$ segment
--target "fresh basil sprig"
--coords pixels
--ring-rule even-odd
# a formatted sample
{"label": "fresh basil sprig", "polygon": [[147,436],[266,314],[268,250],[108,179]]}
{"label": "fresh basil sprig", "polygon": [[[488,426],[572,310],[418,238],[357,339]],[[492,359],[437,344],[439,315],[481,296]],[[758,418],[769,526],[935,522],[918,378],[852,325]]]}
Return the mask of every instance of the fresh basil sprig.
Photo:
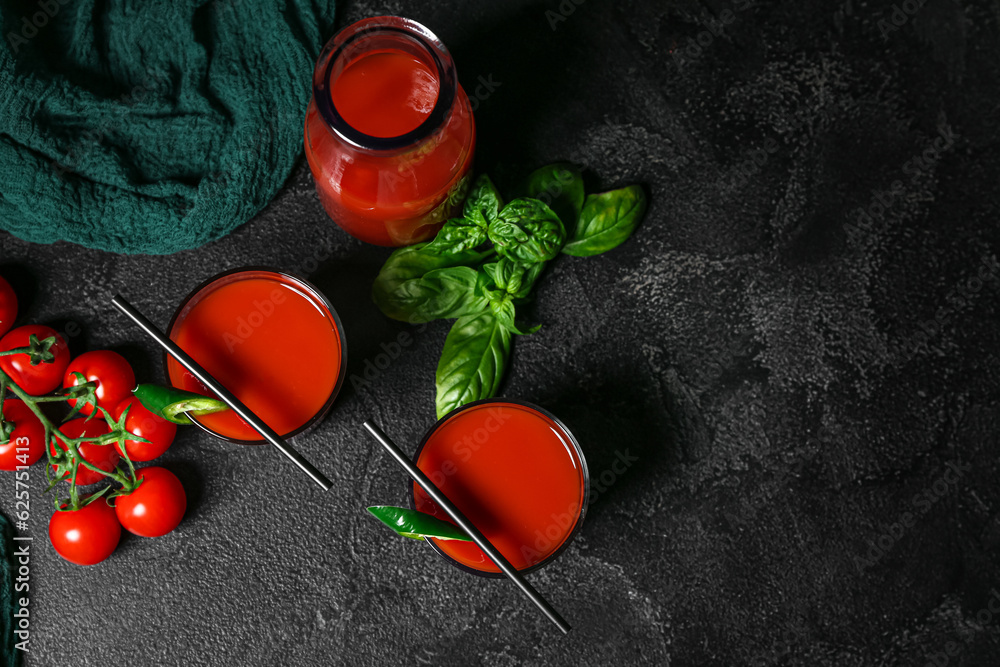
{"label": "fresh basil sprig", "polygon": [[[526,264],[503,256],[496,263],[487,263],[482,266],[483,274],[492,286],[518,300],[526,299],[545,266],[544,263]],[[479,289],[488,290],[488,286],[481,283]]]}
{"label": "fresh basil sprig", "polygon": [[521,335],[533,333],[539,329],[540,324],[527,331],[521,331],[515,322],[515,304],[525,301],[539,276],[544,268],[545,262],[528,264],[502,256],[498,262],[483,264],[478,289],[484,293],[493,313],[502,324],[513,333]]}
{"label": "fresh basil sprig", "polygon": [[448,220],[432,241],[396,250],[383,266],[373,286],[373,300],[387,316],[415,324],[440,319],[457,319],[446,339],[436,373],[438,418],[471,401],[495,396],[508,364],[512,335],[534,333],[540,325],[525,330],[516,322],[517,306],[526,302],[548,263],[560,253],[582,257],[596,255],[617,247],[633,233],[647,208],[643,188],[635,185],[585,197],[582,175],[577,168],[564,162],[540,168],[528,177],[525,189],[528,195],[505,203],[487,175],[481,175],[474,183],[465,202],[462,217]]}

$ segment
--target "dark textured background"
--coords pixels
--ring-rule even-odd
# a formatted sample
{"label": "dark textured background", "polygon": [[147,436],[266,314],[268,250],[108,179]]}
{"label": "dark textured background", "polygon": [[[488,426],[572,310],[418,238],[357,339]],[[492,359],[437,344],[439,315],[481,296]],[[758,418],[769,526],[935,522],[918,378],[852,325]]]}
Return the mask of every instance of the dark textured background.
{"label": "dark textured background", "polygon": [[[640,181],[649,189],[651,209],[632,241],[605,257],[559,260],[544,282],[534,312],[542,331],[518,340],[503,394],[541,403],[568,422],[582,440],[595,478],[609,470],[617,449],[640,458],[600,494],[577,541],[533,581],[576,627],[563,639],[508,583],[465,576],[420,544],[395,538],[362,512],[365,504],[405,502],[404,474],[361,433],[361,421],[374,416],[402,443],[415,443],[433,420],[433,373],[448,324],[430,325],[369,389],[345,389],[323,426],[295,443],[337,484],[325,497],[270,448],[236,449],[187,429],[165,458],[189,491],[190,510],[177,532],[157,540],[128,537],[109,561],[87,570],[60,561],[44,538],[49,511],[40,467],[34,470],[31,665],[393,665],[397,664],[992,665],[1000,661],[998,565],[1000,554],[998,294],[1000,3],[910,0],[891,33],[892,3],[638,2],[562,1],[567,20],[549,24],[556,2],[346,2],[337,26],[368,15],[398,12],[426,23],[448,43],[470,92],[480,76],[501,84],[478,105],[479,163],[507,190],[531,167],[563,158],[585,165],[596,189]],[[220,270],[263,263],[307,274],[326,291],[345,321],[354,375],[406,326],[385,320],[366,298],[385,252],[351,240],[326,219],[302,163],[271,207],[222,242],[169,257],[119,257],[67,246],[30,246],[0,233],[0,270],[17,284],[28,320],[80,324],[75,351],[108,346],[126,353],[144,379],[161,377],[159,355],[108,303],[120,291],[162,325],[192,286]],[[956,136],[947,149],[921,157],[944,127]],[[844,224],[874,207],[872,222],[848,234]],[[733,20],[719,37],[708,26],[728,8]],[[13,478],[0,507],[12,508]],[[756,150],[763,166],[746,168]]]}

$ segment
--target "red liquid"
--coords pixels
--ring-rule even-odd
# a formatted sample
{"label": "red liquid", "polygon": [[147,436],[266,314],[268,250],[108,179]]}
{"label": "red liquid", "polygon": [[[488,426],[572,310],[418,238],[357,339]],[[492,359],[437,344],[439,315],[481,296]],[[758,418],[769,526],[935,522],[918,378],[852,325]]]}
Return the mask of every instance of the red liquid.
{"label": "red liquid", "polygon": [[[528,407],[499,401],[469,408],[455,415],[436,429],[420,452],[417,465],[517,569],[525,569],[540,562],[560,548],[573,531],[582,512],[585,490],[584,467],[570,438],[551,418]],[[474,543],[434,540],[442,551],[461,564],[485,572],[500,571]],[[414,485],[415,508],[447,520],[447,515],[418,487]]]}
{"label": "red liquid", "polygon": [[[459,85],[450,115],[438,130],[407,148],[391,151],[372,151],[349,145],[328,126],[313,101],[307,110],[305,133],[305,150],[321,202],[330,217],[349,234],[367,242],[387,246],[407,245],[431,238],[447,218],[456,212],[463,196],[474,148],[475,132],[469,100]],[[329,84],[330,95],[338,112],[351,127],[368,135],[383,138],[401,136],[418,128],[431,112],[438,98],[439,82],[435,70],[402,50],[383,49],[363,53],[345,67]]]}
{"label": "red liquid", "polygon": [[370,53],[350,64],[332,84],[331,96],[337,110],[349,125],[366,134],[377,137],[397,137],[416,129],[432,111],[438,98],[439,83],[435,74],[421,61],[408,54],[392,50]]}
{"label": "red liquid", "polygon": [[[219,278],[217,289],[210,285],[197,295],[188,312],[178,317],[169,336],[211,374],[279,434],[285,435],[303,426],[324,408],[334,389],[340,372],[342,351],[336,323],[328,309],[293,279],[267,272],[250,272]],[[196,417],[199,423],[215,433],[234,440],[263,441],[258,433],[231,410]],[[167,358],[168,377],[173,386],[208,395],[212,393],[172,358]]]}

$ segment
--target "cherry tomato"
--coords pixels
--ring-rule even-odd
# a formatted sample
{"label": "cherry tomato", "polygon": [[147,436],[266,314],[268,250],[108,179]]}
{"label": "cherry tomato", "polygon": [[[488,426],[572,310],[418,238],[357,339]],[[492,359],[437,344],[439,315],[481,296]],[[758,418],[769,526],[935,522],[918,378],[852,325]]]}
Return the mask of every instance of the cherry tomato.
{"label": "cherry tomato", "polygon": [[[130,364],[118,353],[107,350],[99,350],[84,353],[73,360],[66,370],[63,380],[63,387],[67,388],[91,381],[96,381],[97,385],[95,391],[98,405],[113,413],[118,404],[129,395],[136,386],[136,379]],[[91,414],[95,409],[92,403],[85,403],[79,412],[86,415]],[[75,407],[78,401],[73,399],[66,402]]]}
{"label": "cherry tomato", "polygon": [[182,519],[186,509],[186,494],[179,480],[174,474],[162,467],[147,467],[137,470],[137,476],[144,481],[137,489],[127,496],[120,496],[115,499],[115,511],[122,526],[127,530],[137,535],[147,537],[158,537],[166,534],[175,529]]}
{"label": "cherry tomato", "polygon": [[78,510],[72,511],[56,511],[49,521],[49,538],[57,553],[67,561],[84,566],[96,564],[106,559],[116,548],[120,539],[121,528],[114,511],[102,497]]}
{"label": "cherry tomato", "polygon": [[3,416],[5,421],[14,424],[15,428],[11,434],[8,442],[0,445],[0,470],[14,471],[19,466],[29,466],[39,460],[45,451],[44,427],[40,421],[25,403],[17,399],[7,398],[3,403]]}
{"label": "cherry tomato", "polygon": [[[84,459],[103,470],[110,471],[116,466],[120,458],[117,448],[112,444],[98,445],[87,441],[78,446],[78,451]],[[70,438],[95,437],[103,435],[110,431],[104,419],[94,418],[89,421],[83,418],[75,418],[62,425],[59,429],[63,434]],[[84,486],[103,480],[104,476],[81,465],[77,468],[76,484]],[[66,448],[64,443],[56,439],[56,443],[64,452]],[[56,453],[55,446],[50,446],[52,453]],[[69,478],[68,472],[64,477]]]}
{"label": "cherry tomato", "polygon": [[18,306],[18,301],[15,293],[9,283],[0,275],[0,336],[2,336],[10,330],[16,318]]}
{"label": "cherry tomato", "polygon": [[[147,410],[136,397],[132,396],[119,403],[114,413],[115,419],[120,419],[125,410],[130,407],[125,423],[125,427],[128,432],[151,441],[144,443],[133,440],[126,440],[125,445],[129,458],[135,462],[143,462],[152,460],[162,455],[169,448],[173,441],[177,430],[177,425]],[[116,445],[121,453],[120,447]]]}
{"label": "cherry tomato", "polygon": [[29,336],[34,333],[40,341],[54,335],[58,339],[51,349],[56,358],[50,363],[42,362],[36,365],[31,365],[29,355],[25,353],[0,357],[0,367],[26,392],[36,396],[48,393],[60,386],[60,382],[70,360],[69,348],[62,336],[53,329],[42,325],[25,325],[11,330],[0,339],[0,352],[29,345]]}

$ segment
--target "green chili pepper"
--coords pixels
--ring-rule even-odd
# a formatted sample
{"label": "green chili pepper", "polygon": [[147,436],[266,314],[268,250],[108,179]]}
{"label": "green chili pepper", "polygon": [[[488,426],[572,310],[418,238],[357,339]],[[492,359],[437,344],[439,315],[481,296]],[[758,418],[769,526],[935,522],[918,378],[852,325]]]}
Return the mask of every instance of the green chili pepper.
{"label": "green chili pepper", "polygon": [[187,414],[189,412],[197,416],[213,413],[228,409],[227,405],[222,401],[195,393],[171,387],[165,387],[153,384],[141,384],[133,392],[146,409],[176,424],[190,424],[191,422]]}
{"label": "green chili pepper", "polygon": [[472,541],[467,535],[452,524],[425,513],[398,507],[388,506],[372,506],[367,508],[369,512],[401,536],[419,540],[429,537],[442,540],[449,540]]}

